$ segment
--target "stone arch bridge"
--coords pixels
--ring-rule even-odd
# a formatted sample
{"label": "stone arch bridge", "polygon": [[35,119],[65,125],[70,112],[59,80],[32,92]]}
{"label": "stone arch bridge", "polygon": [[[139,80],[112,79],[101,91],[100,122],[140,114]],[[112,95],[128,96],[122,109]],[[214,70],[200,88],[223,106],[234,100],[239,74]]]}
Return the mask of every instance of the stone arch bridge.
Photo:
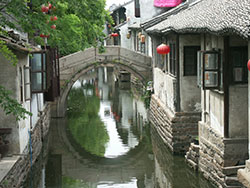
{"label": "stone arch bridge", "polygon": [[86,73],[96,67],[101,66],[118,67],[132,74],[136,77],[145,85],[147,81],[152,80],[152,58],[143,54],[127,49],[123,48],[119,46],[105,46],[105,53],[99,53],[98,49],[94,48],[91,48],[60,58],[60,83],[61,93],[57,103],[56,116],[59,117],[64,117],[66,109],[65,101],[70,90],[74,83],[78,80],[80,76]]}

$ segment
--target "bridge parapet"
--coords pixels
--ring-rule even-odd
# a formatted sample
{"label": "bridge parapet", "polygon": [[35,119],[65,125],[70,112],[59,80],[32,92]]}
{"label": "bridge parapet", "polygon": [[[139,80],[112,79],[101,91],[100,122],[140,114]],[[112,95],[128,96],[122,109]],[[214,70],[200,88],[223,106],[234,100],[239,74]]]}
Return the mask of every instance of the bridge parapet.
{"label": "bridge parapet", "polygon": [[104,53],[99,53],[97,48],[90,48],[83,51],[77,52],[64,57],[60,58],[60,77],[61,83],[65,83],[65,80],[70,80],[72,76],[73,76],[81,70],[88,67],[93,64],[102,62],[103,63],[111,63],[115,64],[116,63],[125,66],[130,67],[133,71],[138,73],[142,75],[142,76],[146,81],[152,74],[152,58],[143,54],[127,49],[123,48],[119,46],[107,46]]}
{"label": "bridge parapet", "polygon": [[152,80],[152,58],[143,54],[127,49],[123,48],[119,46],[107,46],[104,53],[99,53],[98,49],[94,48],[90,48],[83,51],[77,52],[64,57],[60,58],[60,79],[61,95],[59,99],[58,104],[57,111],[58,117],[63,117],[65,112],[65,101],[68,93],[74,83],[80,76],[94,68],[101,65],[113,66],[117,66],[124,70],[125,70],[133,74],[140,80],[145,84],[148,80]]}

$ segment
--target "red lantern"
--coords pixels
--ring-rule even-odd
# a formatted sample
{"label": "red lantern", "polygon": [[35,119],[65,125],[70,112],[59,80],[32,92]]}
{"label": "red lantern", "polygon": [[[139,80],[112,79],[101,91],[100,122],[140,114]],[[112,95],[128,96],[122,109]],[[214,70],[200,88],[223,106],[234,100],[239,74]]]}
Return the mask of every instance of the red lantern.
{"label": "red lantern", "polygon": [[47,38],[51,35],[46,35],[42,33],[40,35],[41,38]]}
{"label": "red lantern", "polygon": [[42,33],[41,35],[40,33],[40,37],[43,38],[46,36]]}
{"label": "red lantern", "polygon": [[247,64],[247,67],[250,72],[250,59]]}
{"label": "red lantern", "polygon": [[49,9],[49,8],[44,5],[41,6],[41,10],[43,13],[47,13]]}
{"label": "red lantern", "polygon": [[112,33],[111,36],[114,37],[118,37],[120,35],[117,33]]}
{"label": "red lantern", "polygon": [[50,19],[52,21],[56,21],[58,19],[57,16],[51,16]]}
{"label": "red lantern", "polygon": [[169,53],[170,51],[170,47],[169,46],[165,44],[163,44],[159,45],[156,49],[158,54],[160,54],[164,55]]}
{"label": "red lantern", "polygon": [[55,25],[51,25],[52,30],[53,29],[56,29],[56,25],[54,24]]}
{"label": "red lantern", "polygon": [[51,9],[52,8],[52,4],[50,3],[48,3],[48,8]]}

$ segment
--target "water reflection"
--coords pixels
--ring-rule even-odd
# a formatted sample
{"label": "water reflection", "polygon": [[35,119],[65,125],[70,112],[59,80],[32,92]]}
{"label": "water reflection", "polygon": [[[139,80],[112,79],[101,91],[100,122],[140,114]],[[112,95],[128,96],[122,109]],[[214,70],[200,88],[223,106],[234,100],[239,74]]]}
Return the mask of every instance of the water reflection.
{"label": "water reflection", "polygon": [[[117,91],[118,88],[111,89],[115,82],[113,79],[114,74],[107,74],[107,68],[98,68],[98,79],[89,81],[83,79],[78,81],[73,85],[68,98],[68,107],[69,127],[73,137],[77,143],[81,145],[84,149],[91,153],[99,156],[103,156],[107,158],[114,158],[126,154],[131,149],[139,144],[139,140],[133,133],[131,130],[133,115],[133,98],[129,91]],[[110,101],[112,97],[113,101]]]}
{"label": "water reflection", "polygon": [[[116,71],[110,70],[106,68],[100,68],[97,72],[98,78],[92,79],[87,79],[86,75],[75,83],[68,97],[68,116],[65,118],[51,120],[50,140],[49,148],[44,150],[35,166],[30,173],[24,187],[29,188],[120,188],[181,188],[186,187],[209,188],[210,184],[202,178],[189,169],[185,163],[183,157],[173,156],[159,138],[157,134],[153,131],[151,135],[150,128],[147,122],[147,111],[139,96],[129,90],[119,89],[117,80]],[[47,155],[49,149],[49,156]]]}

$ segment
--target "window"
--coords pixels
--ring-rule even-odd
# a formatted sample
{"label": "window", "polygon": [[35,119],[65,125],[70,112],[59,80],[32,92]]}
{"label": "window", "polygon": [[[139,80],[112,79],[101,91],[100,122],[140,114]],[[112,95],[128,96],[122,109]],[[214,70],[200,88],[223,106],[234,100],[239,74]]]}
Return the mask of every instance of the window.
{"label": "window", "polygon": [[170,70],[169,70],[172,75],[176,76],[177,74],[177,70],[176,65],[177,67],[176,62],[177,64],[176,57],[177,57],[176,52],[176,44],[174,43],[170,43]]}
{"label": "window", "polygon": [[237,83],[247,83],[248,79],[248,70],[246,67],[246,63],[248,60],[248,52],[247,47],[231,47],[230,50],[230,64],[232,67],[232,83],[236,84]]}
{"label": "window", "polygon": [[197,76],[198,74],[197,80],[198,86],[201,86],[202,84],[203,89],[219,89],[221,85],[221,53],[222,52],[213,50],[214,51],[205,51],[203,52],[199,51],[198,54],[198,61]]}
{"label": "window", "polygon": [[200,46],[185,46],[184,49],[184,76],[196,76],[197,74],[197,52],[200,50]]}
{"label": "window", "polygon": [[135,0],[135,17],[140,17],[140,4],[139,0]]}
{"label": "window", "polygon": [[45,52],[43,53],[35,53],[33,54],[31,60],[30,58],[31,72],[31,89],[33,93],[40,93],[45,92],[47,88],[46,77],[46,56]]}
{"label": "window", "polygon": [[26,101],[31,99],[31,90],[30,75],[30,67],[24,66],[24,93],[25,99]]}

